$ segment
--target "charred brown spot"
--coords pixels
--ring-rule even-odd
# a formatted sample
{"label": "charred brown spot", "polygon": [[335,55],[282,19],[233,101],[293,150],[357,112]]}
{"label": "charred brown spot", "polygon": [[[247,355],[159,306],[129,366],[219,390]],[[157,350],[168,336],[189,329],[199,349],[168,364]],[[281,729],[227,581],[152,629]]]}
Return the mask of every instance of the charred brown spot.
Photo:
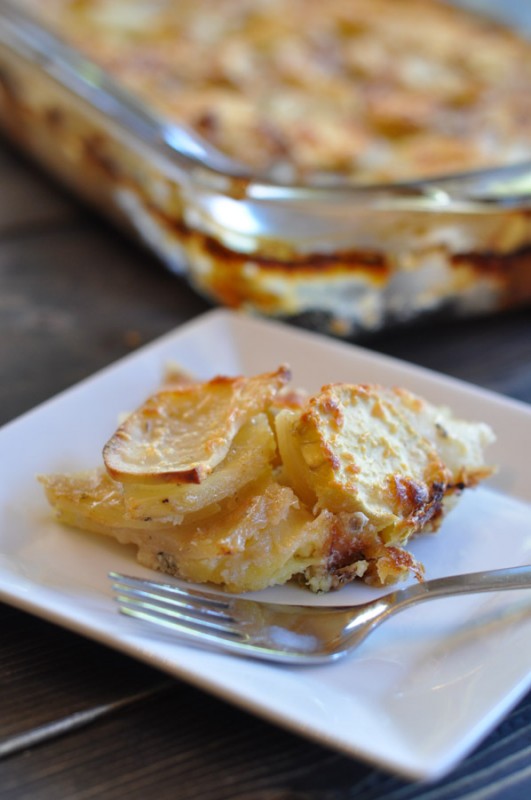
{"label": "charred brown spot", "polygon": [[352,478],[356,477],[360,472],[361,471],[359,466],[358,465],[354,463],[350,463],[345,466],[344,469],[345,474],[351,477]]}
{"label": "charred brown spot", "polygon": [[329,550],[327,560],[327,568],[330,572],[334,572],[358,561],[365,559],[363,543],[363,537],[359,537],[353,536],[346,526],[336,519],[332,527],[332,531],[329,542]]}
{"label": "charred brown spot", "polygon": [[390,493],[395,502],[396,512],[409,521],[419,527],[425,524],[435,516],[440,511],[443,499],[448,487],[444,482],[434,481],[430,486],[423,482],[409,478],[405,478],[399,475],[390,476],[389,483]]}
{"label": "charred brown spot", "polygon": [[328,394],[322,401],[320,405],[323,413],[327,415],[331,418],[331,422],[336,429],[341,428],[344,422],[344,416],[341,404],[338,399]]}
{"label": "charred brown spot", "polygon": [[160,414],[160,410],[157,405],[155,400],[152,405],[146,406],[142,409],[142,416],[147,418],[149,422],[151,417],[158,417]]}
{"label": "charred brown spot", "polygon": [[428,502],[430,497],[427,485],[423,482],[417,481],[411,478],[403,477],[399,475],[393,475],[391,478],[391,491],[401,511],[408,516],[412,515],[421,508]]}
{"label": "charred brown spot", "polygon": [[339,471],[341,467],[341,460],[339,456],[329,447],[324,447],[324,457],[326,461],[331,467],[335,472]]}
{"label": "charred brown spot", "polygon": [[411,554],[401,548],[390,546],[387,549],[387,553],[393,564],[399,571],[413,571],[418,581],[422,580],[422,569]]}

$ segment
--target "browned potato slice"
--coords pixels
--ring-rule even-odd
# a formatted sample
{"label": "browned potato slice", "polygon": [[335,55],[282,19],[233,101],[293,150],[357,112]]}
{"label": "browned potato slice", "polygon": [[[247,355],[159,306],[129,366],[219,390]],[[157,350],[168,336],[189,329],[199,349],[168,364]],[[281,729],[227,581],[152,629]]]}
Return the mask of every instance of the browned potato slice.
{"label": "browned potato slice", "polygon": [[226,456],[236,434],[243,424],[257,414],[266,410],[275,396],[290,378],[287,367],[280,367],[277,371],[250,378],[240,377],[232,378],[220,376],[205,383],[195,383],[160,392],[151,397],[136,411],[131,414],[106,444],[103,453],[105,465],[111,477],[124,482],[135,481],[142,483],[200,483]]}
{"label": "browned potato slice", "polygon": [[366,518],[368,528],[381,534],[386,541],[400,543],[439,511],[450,475],[435,448],[400,411],[399,402],[392,403],[379,387],[344,385],[331,385],[313,397],[302,412],[281,412],[277,418],[279,447],[288,480],[305,501],[318,509],[326,509],[335,513],[362,513]]}
{"label": "browned potato slice", "polygon": [[125,507],[127,515],[134,518],[179,522],[193,514],[198,518],[202,509],[206,509],[238,491],[244,486],[255,480],[269,468],[276,456],[276,441],[267,416],[263,414],[259,414],[244,425],[236,435],[225,458],[200,484],[146,484],[127,482],[123,484]]}

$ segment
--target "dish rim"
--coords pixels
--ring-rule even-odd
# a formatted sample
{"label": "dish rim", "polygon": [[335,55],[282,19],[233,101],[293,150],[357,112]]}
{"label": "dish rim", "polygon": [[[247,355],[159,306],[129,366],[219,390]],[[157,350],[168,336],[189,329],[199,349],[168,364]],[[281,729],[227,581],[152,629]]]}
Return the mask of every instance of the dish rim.
{"label": "dish rim", "polygon": [[[531,682],[531,676],[506,690],[502,702],[489,709],[488,720],[478,729],[470,731],[457,749],[428,763],[414,759],[411,753],[407,766],[400,762],[400,754],[360,752],[359,744],[346,744],[336,732],[322,729],[316,732],[311,720],[283,715],[276,706],[264,707],[264,701],[248,695],[218,676],[194,668],[201,665],[201,658],[187,645],[178,647],[172,663],[168,645],[158,643],[158,635],[137,629],[132,620],[119,620],[112,605],[110,590],[101,592],[97,585],[90,584],[90,602],[96,609],[94,618],[84,616],[83,601],[76,615],[54,598],[53,587],[11,574],[2,567],[3,544],[0,550],[0,574],[8,577],[7,588],[0,585],[0,595],[10,604],[145,661],[264,718],[352,757],[357,757],[409,779],[441,778],[482,739],[523,696]],[[465,395],[472,390],[472,397],[476,402],[479,397],[505,407],[517,414],[524,413],[531,433],[531,408],[526,404],[445,376],[408,363],[314,333],[299,330],[281,323],[255,319],[223,309],[216,309],[197,317],[103,369],[10,422],[0,429],[0,438],[6,434],[17,436],[17,431],[30,423],[38,426],[40,411],[57,403],[79,402],[79,395],[92,386],[96,389],[119,371],[141,359],[156,360],[168,345],[180,340],[190,341],[208,331],[215,332],[220,325],[234,337],[238,331],[242,335],[250,328],[257,332],[276,331],[282,341],[303,342],[305,347],[321,343],[324,352],[339,349],[341,359],[352,348],[358,357],[376,360],[377,366],[406,367],[414,375],[433,380],[437,378],[452,391],[461,390]],[[236,678],[255,668],[232,656],[208,654],[221,667],[230,662],[229,670],[236,670]],[[265,680],[275,681],[270,671],[279,668],[259,665]],[[286,670],[285,679],[289,684],[297,673]],[[9,588],[11,582],[20,584],[20,589]],[[184,664],[175,663],[184,652]],[[527,503],[531,502],[531,495],[526,496]]]}
{"label": "dish rim", "polygon": [[139,98],[120,85],[102,68],[62,40],[8,0],[0,0],[0,43],[45,73],[68,92],[85,103],[136,145],[164,163],[167,173],[176,177],[179,183],[191,183],[200,191],[215,189],[229,197],[258,202],[265,205],[283,203],[295,208],[306,205],[317,207],[332,202],[347,207],[373,207],[378,210],[402,212],[406,210],[443,213],[492,213],[493,209],[518,211],[531,208],[531,160],[469,171],[447,173],[426,178],[384,183],[326,186],[279,182],[253,172],[220,151],[187,126],[169,120],[158,114]]}

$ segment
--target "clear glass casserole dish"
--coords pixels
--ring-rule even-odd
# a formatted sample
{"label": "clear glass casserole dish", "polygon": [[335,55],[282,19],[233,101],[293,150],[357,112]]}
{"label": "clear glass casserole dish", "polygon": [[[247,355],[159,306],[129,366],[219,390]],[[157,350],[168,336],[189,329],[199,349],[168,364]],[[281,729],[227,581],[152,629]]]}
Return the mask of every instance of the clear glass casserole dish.
{"label": "clear glass casserole dish", "polygon": [[169,118],[113,79],[112,75],[6,1],[0,0],[0,125],[11,138],[78,193],[135,234],[174,272],[185,277],[196,289],[214,302],[266,315],[296,320],[336,335],[349,336],[436,313],[477,314],[518,306],[531,300],[531,118],[529,122],[529,154],[515,162],[478,170],[383,183],[321,180],[307,182],[279,179],[264,171],[255,170],[212,145],[194,129]]}

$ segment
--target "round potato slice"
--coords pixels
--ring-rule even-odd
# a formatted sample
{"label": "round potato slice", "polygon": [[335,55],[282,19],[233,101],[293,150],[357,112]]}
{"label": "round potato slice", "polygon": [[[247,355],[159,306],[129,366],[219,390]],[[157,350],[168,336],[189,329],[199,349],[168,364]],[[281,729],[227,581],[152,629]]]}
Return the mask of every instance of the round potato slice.
{"label": "round potato slice", "polygon": [[121,483],[124,499],[126,515],[133,519],[141,519],[162,520],[173,519],[177,522],[193,515],[197,518],[210,510],[211,506],[240,491],[244,487],[270,470],[277,454],[276,441],[266,414],[258,414],[242,427],[235,437],[227,455],[205,480],[198,484],[159,483],[155,484]]}
{"label": "round potato slice", "polygon": [[447,469],[435,448],[401,412],[399,402],[392,403],[392,395],[375,386],[337,384],[324,387],[321,393],[311,398],[305,408],[298,412],[281,412],[276,419],[279,448],[288,481],[309,506],[338,513],[362,513],[368,520],[367,525],[387,541],[400,543],[438,513],[450,477]]}
{"label": "round potato slice", "polygon": [[291,377],[288,368],[282,365],[276,371],[249,378],[241,377],[232,378],[219,376],[207,382],[190,384],[156,393],[127,418],[104,447],[103,457],[106,468],[111,477],[122,482],[157,483],[200,483],[225,458],[238,431],[252,417],[267,410],[275,396]]}

